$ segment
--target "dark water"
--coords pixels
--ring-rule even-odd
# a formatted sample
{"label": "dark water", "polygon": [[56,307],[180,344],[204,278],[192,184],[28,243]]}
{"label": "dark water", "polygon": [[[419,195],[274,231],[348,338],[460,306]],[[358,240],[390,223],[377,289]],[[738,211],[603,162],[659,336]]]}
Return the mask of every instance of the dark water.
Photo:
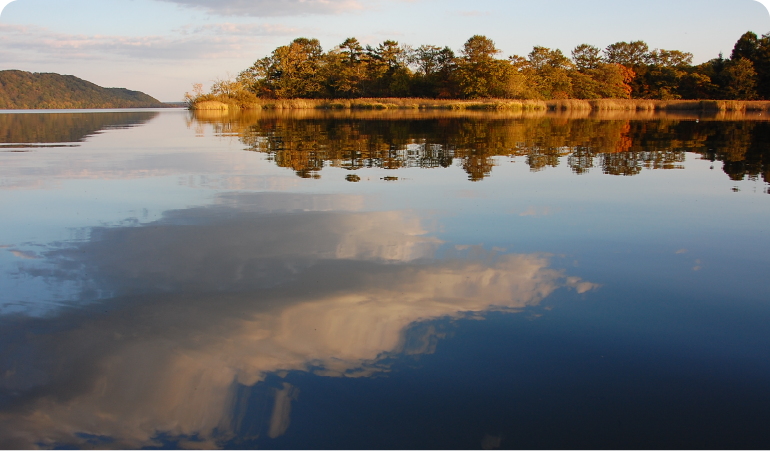
{"label": "dark water", "polygon": [[770,124],[761,117],[611,114],[599,116],[420,113],[257,113],[225,117],[166,110],[98,113],[0,114],[0,375],[0,448],[767,448],[770,444],[770,195]]}

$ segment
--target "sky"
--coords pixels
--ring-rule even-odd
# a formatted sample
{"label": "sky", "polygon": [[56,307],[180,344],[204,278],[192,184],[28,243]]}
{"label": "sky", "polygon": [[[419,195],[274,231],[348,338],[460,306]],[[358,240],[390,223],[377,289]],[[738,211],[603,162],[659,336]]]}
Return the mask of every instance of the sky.
{"label": "sky", "polygon": [[0,70],[13,69],[74,75],[106,87],[121,87],[142,91],[162,101],[181,101],[194,82],[209,86],[214,79],[233,76],[276,48],[300,36],[318,38],[326,51],[352,36],[372,46],[389,38],[413,46],[431,44],[460,49],[468,38],[478,33],[493,39],[504,56],[525,55],[536,45],[562,49],[565,54],[583,42],[602,48],[617,41],[645,40],[651,48],[676,49],[693,53],[695,63],[705,62],[722,52],[728,57],[736,40],[748,30],[761,34],[770,32],[770,13],[760,2],[752,0],[650,0],[642,2],[611,0],[267,0],[15,0],[10,3],[0,0],[0,6],[7,3],[0,16]]}

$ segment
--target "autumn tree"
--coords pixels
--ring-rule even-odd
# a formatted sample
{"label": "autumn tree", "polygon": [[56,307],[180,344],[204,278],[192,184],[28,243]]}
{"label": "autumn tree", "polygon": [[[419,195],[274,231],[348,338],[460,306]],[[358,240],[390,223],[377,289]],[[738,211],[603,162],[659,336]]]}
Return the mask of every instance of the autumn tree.
{"label": "autumn tree", "polygon": [[649,98],[649,87],[646,82],[646,76],[649,59],[649,46],[643,41],[636,41],[628,42],[622,41],[610,45],[605,48],[603,52],[603,56],[604,62],[612,64],[619,64],[633,71],[635,75],[634,79],[630,83],[632,90],[631,97],[636,98]]}
{"label": "autumn tree", "polygon": [[323,92],[323,81],[321,75],[321,67],[323,52],[318,39],[297,38],[291,44],[276,48],[270,56],[260,59],[250,68],[240,74],[238,79],[241,83],[260,95],[277,98],[308,98],[319,97]]}
{"label": "autumn tree", "polygon": [[211,94],[187,95],[190,102],[206,96],[208,101],[222,95],[224,101],[255,102],[255,96],[266,98],[308,98],[415,97],[447,98],[590,99],[613,98],[678,99],[770,99],[770,36],[747,32],[738,39],[728,60],[721,56],[693,67],[691,53],[676,50],[652,49],[643,41],[617,42],[602,49],[585,43],[573,48],[570,59],[558,49],[537,46],[527,55],[502,59],[494,41],[482,35],[476,35],[467,40],[457,56],[450,48],[428,45],[413,48],[393,40],[386,40],[376,46],[363,45],[355,38],[349,38],[325,54],[317,39],[300,38],[276,49],[268,56],[257,61],[234,81],[228,78],[214,82]]}

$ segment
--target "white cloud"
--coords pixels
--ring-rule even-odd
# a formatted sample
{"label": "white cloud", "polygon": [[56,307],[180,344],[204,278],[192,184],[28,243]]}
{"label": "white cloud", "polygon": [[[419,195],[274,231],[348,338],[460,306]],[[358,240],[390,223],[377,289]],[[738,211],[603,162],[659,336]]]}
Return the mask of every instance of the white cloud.
{"label": "white cloud", "polygon": [[459,11],[459,15],[466,17],[468,17],[489,16],[491,12],[484,11],[480,11],[473,10],[469,11]]}
{"label": "white cloud", "polygon": [[256,17],[279,16],[295,16],[325,14],[335,14],[361,10],[365,7],[357,0],[158,0],[173,3],[183,6],[201,9],[212,15],[229,16],[247,16]]}
{"label": "white cloud", "polygon": [[256,54],[260,43],[260,37],[288,36],[298,36],[302,30],[277,24],[241,24],[219,23],[203,25],[187,25],[175,30],[173,35],[135,36],[72,34],[52,31],[47,28],[29,25],[0,24],[0,55],[5,61],[34,58],[43,58],[97,60],[119,57],[127,57],[132,59],[169,60],[238,58],[246,54]]}

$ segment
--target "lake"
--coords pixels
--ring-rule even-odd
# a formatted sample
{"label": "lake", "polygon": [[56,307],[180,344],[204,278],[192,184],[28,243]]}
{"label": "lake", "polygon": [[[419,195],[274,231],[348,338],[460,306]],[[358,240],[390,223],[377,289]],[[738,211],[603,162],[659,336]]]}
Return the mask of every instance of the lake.
{"label": "lake", "polygon": [[484,448],[766,448],[770,442],[770,124],[763,115],[563,112],[517,113],[430,111],[283,111],[230,114],[176,110],[0,112],[0,448]]}

